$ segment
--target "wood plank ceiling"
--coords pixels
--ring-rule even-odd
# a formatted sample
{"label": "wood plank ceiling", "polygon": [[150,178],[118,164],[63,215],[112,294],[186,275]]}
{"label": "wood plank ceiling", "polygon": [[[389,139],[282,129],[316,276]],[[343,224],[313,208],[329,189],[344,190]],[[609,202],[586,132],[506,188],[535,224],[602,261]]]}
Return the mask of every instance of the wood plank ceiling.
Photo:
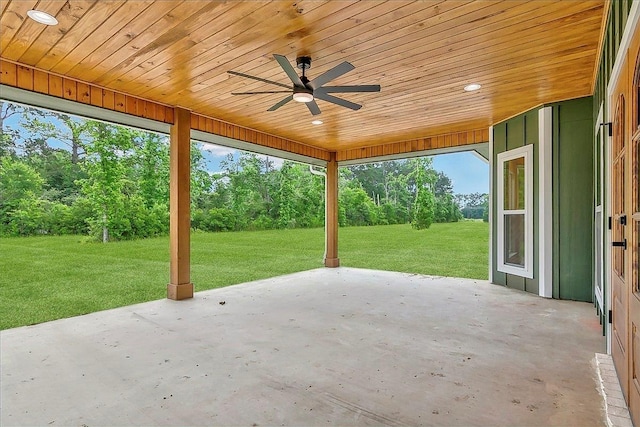
{"label": "wood plank ceiling", "polygon": [[[591,94],[605,0],[457,1],[324,1],[316,0],[262,1],[190,1],[3,0],[0,4],[0,58],[164,104],[182,106],[200,114],[333,151],[483,128],[538,105]],[[278,90],[275,86],[227,74],[232,70],[287,84],[291,83],[273,57],[272,53],[286,55],[295,67],[296,55],[312,56],[311,79],[345,60],[357,68],[330,83],[334,85],[380,84],[381,93],[351,93],[338,95],[364,106],[358,112],[318,100],[324,125],[311,125],[313,118],[305,106],[294,101],[271,113],[266,110],[287,95],[231,96],[231,92]],[[26,17],[29,9],[43,10],[57,17],[59,26],[47,27]],[[462,88],[471,82],[483,85],[479,91],[465,93]]]}

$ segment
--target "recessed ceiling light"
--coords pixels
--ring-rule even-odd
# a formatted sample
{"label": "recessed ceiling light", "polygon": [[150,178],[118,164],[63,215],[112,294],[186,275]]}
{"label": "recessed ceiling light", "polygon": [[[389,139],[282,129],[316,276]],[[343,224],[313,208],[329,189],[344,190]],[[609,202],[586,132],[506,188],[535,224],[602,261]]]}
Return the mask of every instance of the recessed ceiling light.
{"label": "recessed ceiling light", "polygon": [[481,86],[482,85],[478,84],[473,83],[475,84],[470,84],[464,87],[464,91],[470,92],[471,91],[475,91],[481,88]]}
{"label": "recessed ceiling light", "polygon": [[321,120],[313,120],[311,123],[315,125],[319,125],[323,124],[323,121]]}
{"label": "recessed ceiling light", "polygon": [[54,17],[46,12],[35,10],[30,10],[26,13],[30,18],[42,24],[49,25],[58,25],[58,20]]}

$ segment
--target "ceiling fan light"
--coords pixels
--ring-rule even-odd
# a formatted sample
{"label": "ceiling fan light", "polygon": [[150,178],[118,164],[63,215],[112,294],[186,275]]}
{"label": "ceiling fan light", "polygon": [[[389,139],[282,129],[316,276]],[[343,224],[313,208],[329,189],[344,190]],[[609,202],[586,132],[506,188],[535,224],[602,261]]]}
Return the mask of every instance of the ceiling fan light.
{"label": "ceiling fan light", "polygon": [[302,92],[297,92],[293,94],[293,100],[300,102],[306,103],[310,102],[314,100],[313,94],[312,93]]}

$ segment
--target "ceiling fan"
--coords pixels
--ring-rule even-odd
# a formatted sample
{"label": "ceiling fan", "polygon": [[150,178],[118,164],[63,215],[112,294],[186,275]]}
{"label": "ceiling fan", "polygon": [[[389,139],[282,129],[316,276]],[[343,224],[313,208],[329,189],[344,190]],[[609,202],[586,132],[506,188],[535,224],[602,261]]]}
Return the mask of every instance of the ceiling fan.
{"label": "ceiling fan", "polygon": [[380,92],[380,85],[325,86],[323,85],[355,68],[351,63],[345,61],[311,80],[307,79],[306,72],[311,66],[311,59],[308,55],[296,58],[297,67],[302,70],[302,77],[298,75],[285,56],[274,54],[273,56],[293,83],[293,87],[285,84],[234,71],[228,71],[229,74],[248,78],[289,89],[276,91],[238,92],[232,93],[232,95],[250,95],[280,93],[291,93],[267,110],[274,111],[293,100],[306,104],[312,115],[317,115],[321,113],[315,99],[318,99],[336,104],[354,110],[358,110],[363,106],[334,96],[330,93],[369,92]]}

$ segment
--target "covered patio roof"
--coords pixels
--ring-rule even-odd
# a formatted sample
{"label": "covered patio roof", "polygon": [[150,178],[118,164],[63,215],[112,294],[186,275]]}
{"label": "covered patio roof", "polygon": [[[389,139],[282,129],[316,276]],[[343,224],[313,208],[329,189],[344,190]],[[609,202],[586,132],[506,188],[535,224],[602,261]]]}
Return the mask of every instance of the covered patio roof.
{"label": "covered patio roof", "polygon": [[[606,0],[518,1],[257,1],[235,2],[201,1],[119,1],[73,0],[66,2],[37,0],[3,1],[0,19],[1,84],[173,124],[173,106],[191,110],[191,129],[327,161],[333,151],[338,162],[488,142],[488,126],[541,104],[592,94]],[[232,92],[283,89],[268,83],[228,74],[231,70],[290,86],[291,82],[272,55],[285,55],[294,66],[297,55],[312,57],[311,79],[347,60],[356,68],[332,81],[332,85],[380,84],[380,93],[345,93],[338,96],[363,106],[358,112],[319,100],[321,115],[314,117],[305,106],[292,101],[275,111],[266,111],[287,94],[232,96]],[[48,27],[26,17],[29,9],[39,9],[57,17],[59,25]],[[465,92],[462,88],[472,82],[483,85],[479,91]],[[321,118],[323,125],[311,125],[312,118]]]}

